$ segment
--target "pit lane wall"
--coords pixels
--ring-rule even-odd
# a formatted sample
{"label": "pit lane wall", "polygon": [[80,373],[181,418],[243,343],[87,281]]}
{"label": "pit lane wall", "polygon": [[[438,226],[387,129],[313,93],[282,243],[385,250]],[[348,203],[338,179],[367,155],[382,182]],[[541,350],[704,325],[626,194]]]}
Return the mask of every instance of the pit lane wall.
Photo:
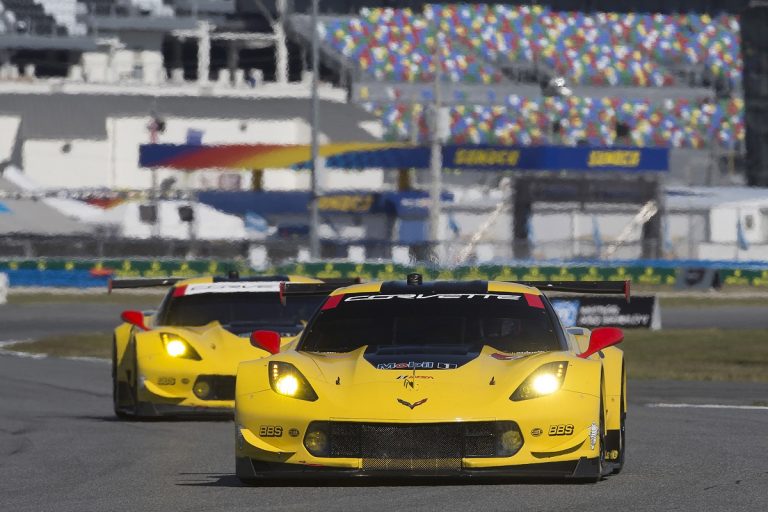
{"label": "pit lane wall", "polygon": [[223,275],[232,270],[237,270],[241,276],[264,274],[295,274],[321,278],[359,277],[365,280],[403,280],[408,272],[421,272],[426,280],[489,280],[631,280],[634,285],[675,288],[746,287],[768,290],[768,262],[731,262],[663,260],[523,262],[507,265],[488,265],[447,268],[432,268],[425,266],[407,266],[388,263],[354,263],[333,261],[318,263],[297,263],[280,266],[259,272],[250,268],[246,260],[215,260],[211,259],[189,260],[152,259],[99,260],[57,259],[0,259],[0,273],[7,274],[10,287],[62,287],[89,288],[106,287],[109,278],[166,277],[191,277],[205,275]]}

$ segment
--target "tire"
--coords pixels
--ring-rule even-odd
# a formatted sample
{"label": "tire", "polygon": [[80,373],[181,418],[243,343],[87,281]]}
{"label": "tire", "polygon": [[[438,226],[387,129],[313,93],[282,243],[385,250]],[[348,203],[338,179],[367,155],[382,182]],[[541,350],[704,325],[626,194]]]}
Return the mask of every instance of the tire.
{"label": "tire", "polygon": [[[581,472],[578,464],[576,470],[572,478],[579,482],[586,483],[596,483],[602,480],[609,468],[606,458],[607,454],[606,449],[606,428],[604,403],[604,382],[601,375],[601,383],[599,407],[599,433],[597,441],[599,453],[596,459],[597,464],[596,468],[592,462],[588,470]],[[595,459],[588,459],[593,462]]]}
{"label": "tire", "polygon": [[620,411],[620,424],[618,457],[613,466],[612,474],[619,474],[623,468],[626,452],[626,430],[625,426],[626,416],[626,381],[624,368],[622,365],[622,381]]}
{"label": "tire", "polygon": [[601,386],[600,405],[599,434],[598,442],[599,444],[598,469],[598,474],[595,480],[597,482],[601,480],[605,473],[607,465],[606,462],[607,457],[606,446],[606,424],[605,419],[604,396],[604,385]]}
{"label": "tire", "polygon": [[138,420],[150,417],[146,413],[146,405],[139,401],[138,396],[139,391],[138,380],[138,373],[139,375],[137,358],[136,341],[134,337],[134,340],[132,354],[132,362],[133,362],[130,382],[129,386],[131,391],[131,418]]}
{"label": "tire", "polygon": [[236,476],[243,485],[255,485],[258,481],[251,461],[249,458],[241,457],[236,457]]}
{"label": "tire", "polygon": [[123,410],[120,404],[124,401],[122,396],[121,396],[118,376],[117,353],[117,347],[116,340],[113,336],[112,365],[112,389],[113,407],[114,413],[117,418],[122,420],[129,419],[130,415]]}

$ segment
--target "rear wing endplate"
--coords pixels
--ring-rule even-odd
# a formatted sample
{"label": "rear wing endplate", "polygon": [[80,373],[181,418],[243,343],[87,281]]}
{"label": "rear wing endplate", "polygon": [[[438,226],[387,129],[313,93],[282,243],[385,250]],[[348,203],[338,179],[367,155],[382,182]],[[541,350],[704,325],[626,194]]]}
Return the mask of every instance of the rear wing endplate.
{"label": "rear wing endplate", "polygon": [[537,288],[542,291],[548,291],[583,294],[623,294],[628,302],[630,301],[630,279],[623,281],[506,281]]}

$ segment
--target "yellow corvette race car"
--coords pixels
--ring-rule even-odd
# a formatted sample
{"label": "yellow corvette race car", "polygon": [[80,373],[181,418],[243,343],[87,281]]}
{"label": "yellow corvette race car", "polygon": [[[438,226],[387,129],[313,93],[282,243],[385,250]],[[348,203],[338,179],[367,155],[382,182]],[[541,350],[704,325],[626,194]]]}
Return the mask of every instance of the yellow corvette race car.
{"label": "yellow corvette race car", "polygon": [[[267,329],[278,333],[274,349],[293,340],[323,300],[323,285],[329,291],[338,285],[324,285],[321,281],[304,278],[284,276],[241,278],[234,274],[227,278],[211,277],[192,279],[137,279],[115,280],[110,283],[111,288],[135,288],[153,286],[171,286],[156,312],[126,311],[121,315],[124,322],[114,330],[112,367],[114,411],[117,416],[141,418],[169,414],[199,413],[206,412],[231,414],[234,403],[235,375],[239,362],[271,355],[267,350],[250,344],[249,336],[253,330]],[[290,305],[281,300],[280,289],[285,281],[306,283],[314,294],[292,298]]]}
{"label": "yellow corvette race car", "polygon": [[[544,291],[594,293],[628,293],[628,282],[552,282],[516,283],[487,281],[422,283],[419,274],[411,274],[407,281],[360,284],[335,290],[315,314],[296,343],[266,358],[239,364],[235,394],[235,440],[236,476],[246,483],[266,478],[365,476],[529,476],[596,480],[623,467],[625,447],[626,386],[622,351],[612,346],[622,341],[623,333],[617,328],[563,329]],[[259,331],[251,336],[256,344],[273,345],[278,333]],[[284,291],[289,305],[294,293],[304,294],[305,285],[288,283]]]}

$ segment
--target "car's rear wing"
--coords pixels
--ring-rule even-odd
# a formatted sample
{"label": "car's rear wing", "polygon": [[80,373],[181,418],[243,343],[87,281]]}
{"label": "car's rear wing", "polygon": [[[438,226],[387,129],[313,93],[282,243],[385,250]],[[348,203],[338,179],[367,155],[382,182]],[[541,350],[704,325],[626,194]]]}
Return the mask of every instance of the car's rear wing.
{"label": "car's rear wing", "polygon": [[[227,277],[213,277],[213,283],[238,282],[277,282],[294,285],[310,286],[331,287],[329,293],[335,289],[344,286],[359,283],[359,279],[339,279],[335,278],[329,279],[323,279],[321,283],[288,283],[289,277],[284,275],[262,276],[245,277],[241,278],[235,274],[231,274]],[[173,286],[179,282],[190,278],[174,277],[168,278],[147,278],[125,279],[110,279],[108,283],[108,291],[110,294],[113,289],[129,289]]]}
{"label": "car's rear wing", "polygon": [[588,294],[623,294],[628,302],[630,301],[630,280],[622,281],[506,281],[537,288],[542,291],[550,291],[567,293]]}
{"label": "car's rear wing", "polygon": [[108,293],[111,293],[115,289],[128,289],[173,286],[184,278],[140,278],[138,279],[110,279],[108,282]]}

